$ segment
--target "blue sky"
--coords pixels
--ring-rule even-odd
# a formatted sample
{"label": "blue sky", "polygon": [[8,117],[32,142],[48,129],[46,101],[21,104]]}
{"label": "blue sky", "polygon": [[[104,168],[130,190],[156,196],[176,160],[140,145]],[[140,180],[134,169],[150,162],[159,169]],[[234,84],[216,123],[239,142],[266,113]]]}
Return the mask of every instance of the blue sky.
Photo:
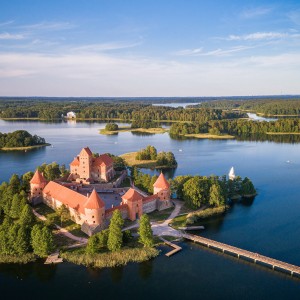
{"label": "blue sky", "polygon": [[248,1],[138,0],[77,0],[27,1],[3,0],[0,6],[0,95],[15,96],[219,96],[244,95],[300,94],[300,1]]}

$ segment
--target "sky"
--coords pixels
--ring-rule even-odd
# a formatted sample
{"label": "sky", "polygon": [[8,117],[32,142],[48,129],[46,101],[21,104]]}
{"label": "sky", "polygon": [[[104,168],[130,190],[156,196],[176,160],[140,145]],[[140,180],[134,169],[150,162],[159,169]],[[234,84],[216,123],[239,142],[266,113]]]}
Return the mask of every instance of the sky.
{"label": "sky", "polygon": [[163,97],[285,95],[300,94],[300,1],[281,0],[283,1],[175,0],[55,0],[48,1],[31,0],[1,0],[0,7],[0,96],[32,96],[131,97],[152,96]]}

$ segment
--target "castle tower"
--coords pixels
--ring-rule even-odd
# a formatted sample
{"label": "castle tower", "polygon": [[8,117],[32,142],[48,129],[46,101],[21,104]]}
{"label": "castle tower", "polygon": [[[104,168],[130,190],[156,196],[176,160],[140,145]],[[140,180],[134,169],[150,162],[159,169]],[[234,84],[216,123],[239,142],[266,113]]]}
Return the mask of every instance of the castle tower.
{"label": "castle tower", "polygon": [[82,179],[86,180],[90,178],[91,177],[92,161],[92,154],[91,150],[87,147],[82,149],[79,155],[79,162],[78,173]]}
{"label": "castle tower", "polygon": [[91,226],[95,226],[102,225],[104,221],[105,211],[105,204],[104,202],[97,193],[95,189],[94,189],[84,205],[84,209],[86,218],[86,223]]}
{"label": "castle tower", "polygon": [[122,196],[122,204],[127,204],[128,206],[128,216],[131,221],[133,221],[135,220],[143,214],[143,196],[136,191],[135,189],[131,188]]}
{"label": "castle tower", "polygon": [[38,197],[42,197],[42,192],[44,188],[48,182],[41,173],[37,170],[36,171],[30,182],[30,198],[31,200],[34,198]]}
{"label": "castle tower", "polygon": [[160,201],[166,201],[170,200],[171,194],[170,189],[170,185],[164,176],[163,173],[161,173],[156,181],[153,186],[154,188],[154,194],[157,194]]}
{"label": "castle tower", "polygon": [[228,175],[230,180],[234,180],[236,177],[235,172],[233,166],[230,170]]}

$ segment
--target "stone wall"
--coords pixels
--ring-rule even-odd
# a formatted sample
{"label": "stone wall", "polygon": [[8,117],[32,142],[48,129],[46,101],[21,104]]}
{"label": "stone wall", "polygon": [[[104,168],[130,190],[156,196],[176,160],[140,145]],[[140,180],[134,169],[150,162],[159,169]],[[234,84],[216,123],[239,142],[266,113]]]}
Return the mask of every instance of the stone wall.
{"label": "stone wall", "polygon": [[169,208],[173,206],[173,204],[171,200],[166,200],[162,201],[157,201],[157,208],[159,211]]}
{"label": "stone wall", "polygon": [[150,213],[156,210],[157,208],[157,201],[155,198],[154,200],[144,203],[143,204],[143,213]]}

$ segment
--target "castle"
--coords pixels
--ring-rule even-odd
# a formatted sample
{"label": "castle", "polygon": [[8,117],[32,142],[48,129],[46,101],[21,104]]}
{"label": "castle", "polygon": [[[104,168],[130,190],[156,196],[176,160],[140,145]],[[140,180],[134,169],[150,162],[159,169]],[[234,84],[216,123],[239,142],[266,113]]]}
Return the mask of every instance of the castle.
{"label": "castle", "polygon": [[[122,201],[116,206],[110,208],[106,207],[106,202],[97,194],[102,191],[97,184],[91,182],[98,182],[99,177],[101,180],[111,178],[114,173],[111,169],[113,167],[111,158],[107,155],[100,155],[98,158],[94,159],[89,148],[83,148],[78,157],[74,159],[70,166],[71,173],[66,182],[47,181],[41,173],[37,170],[30,182],[30,198],[33,204],[42,202],[54,209],[58,209],[61,205],[65,205],[69,210],[71,218],[77,223],[81,225],[81,230],[90,236],[95,233],[100,231],[108,226],[114,210],[119,209],[123,218],[133,221],[140,217],[143,214],[172,207],[170,185],[161,172],[154,185],[154,193],[150,196],[143,194],[133,187],[129,188],[121,197]],[[119,193],[119,188],[115,193]],[[84,187],[83,183],[87,183]],[[86,191],[92,191],[91,193]]]}

